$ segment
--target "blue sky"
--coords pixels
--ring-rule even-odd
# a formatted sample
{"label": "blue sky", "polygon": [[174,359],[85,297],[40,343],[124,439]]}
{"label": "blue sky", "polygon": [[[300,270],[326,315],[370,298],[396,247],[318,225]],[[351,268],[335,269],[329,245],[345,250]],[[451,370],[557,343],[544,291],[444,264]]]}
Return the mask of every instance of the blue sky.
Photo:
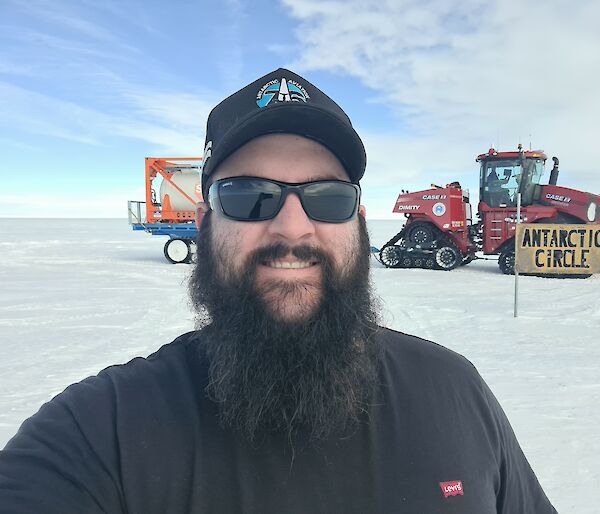
{"label": "blue sky", "polygon": [[349,114],[366,144],[369,162],[363,188],[368,214],[373,218],[393,217],[390,212],[400,188],[420,189],[458,179],[476,193],[477,169],[473,158],[493,144],[503,149],[514,148],[519,141],[541,148],[561,158],[562,184],[600,193],[600,179],[595,153],[600,105],[597,87],[600,77],[600,37],[595,25],[600,16],[599,2],[550,0],[542,8],[533,0],[491,2],[478,0],[364,0],[200,1],[0,0],[0,177],[0,217],[125,217],[127,199],[143,199],[143,160],[145,156],[201,156],[206,118],[211,107],[224,97],[271,70],[283,66],[299,72],[339,102]]}

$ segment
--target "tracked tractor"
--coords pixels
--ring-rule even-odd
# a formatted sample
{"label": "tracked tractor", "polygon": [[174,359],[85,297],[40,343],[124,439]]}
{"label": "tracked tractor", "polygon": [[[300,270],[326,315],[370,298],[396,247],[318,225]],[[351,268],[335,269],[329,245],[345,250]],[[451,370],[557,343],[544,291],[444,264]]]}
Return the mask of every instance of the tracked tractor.
{"label": "tracked tractor", "polygon": [[476,162],[480,163],[480,199],[478,207],[478,220],[473,220],[468,192],[457,181],[443,187],[432,185],[431,189],[415,192],[401,191],[392,212],[405,214],[406,224],[380,250],[380,259],[385,266],[393,268],[422,268],[448,270],[467,264],[476,258],[476,251],[488,255],[498,255],[499,270],[507,274],[514,274],[514,238],[517,219],[517,195],[521,193],[521,221],[525,223],[559,223],[584,224],[600,222],[600,196],[557,185],[559,161],[555,156],[548,184],[540,184],[547,156],[543,151],[524,151],[520,144],[515,152],[499,152],[492,148],[487,153],[477,156]]}

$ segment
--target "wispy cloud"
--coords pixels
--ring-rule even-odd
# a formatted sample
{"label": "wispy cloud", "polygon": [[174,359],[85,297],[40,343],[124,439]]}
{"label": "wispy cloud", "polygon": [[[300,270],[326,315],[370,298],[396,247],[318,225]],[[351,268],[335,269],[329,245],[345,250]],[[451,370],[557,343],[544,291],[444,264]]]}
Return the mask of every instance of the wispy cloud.
{"label": "wispy cloud", "polygon": [[367,180],[398,182],[408,172],[410,177],[421,176],[423,184],[469,170],[475,174],[474,155],[486,150],[490,143],[513,149],[519,141],[528,144],[531,133],[534,144],[562,157],[563,166],[578,170],[591,179],[586,189],[600,192],[600,177],[589,172],[597,167],[596,158],[591,149],[596,147],[597,121],[600,117],[600,97],[596,91],[600,78],[600,36],[596,22],[600,17],[600,3],[592,1],[569,2],[550,0],[542,6],[534,0],[512,0],[492,2],[481,0],[345,0],[283,0],[291,15],[301,23],[295,34],[303,47],[294,64],[300,70],[323,70],[358,79],[375,92],[410,130],[412,136],[393,136],[393,127],[381,127],[381,132],[366,134],[371,170]]}
{"label": "wispy cloud", "polygon": [[138,48],[124,42],[107,27],[91,20],[88,13],[77,9],[77,3],[72,3],[66,4],[65,2],[53,0],[33,0],[26,2],[22,2],[18,0],[6,0],[16,9],[23,13],[37,18],[47,25],[54,25],[88,39],[94,39],[103,42],[107,42],[118,46],[123,50],[139,52]]}
{"label": "wispy cloud", "polygon": [[146,32],[152,34],[153,37],[163,39],[167,37],[162,27],[155,27],[149,20],[148,13],[151,11],[143,0],[137,0],[125,2],[113,2],[106,0],[79,0],[82,5],[93,9],[98,13],[103,12],[109,14],[112,18],[121,20],[129,24],[142,29]]}
{"label": "wispy cloud", "polygon": [[100,145],[116,135],[148,142],[155,145],[157,153],[164,152],[174,154],[184,153],[193,156],[202,154],[204,131],[204,123],[212,102],[197,95],[149,91],[140,86],[128,96],[129,102],[127,112],[122,114],[110,114],[18,87],[0,82],[0,110],[3,114],[3,119],[15,129],[51,138],[58,138],[86,144]]}
{"label": "wispy cloud", "polygon": [[125,94],[125,98],[130,102],[130,116],[126,119],[121,118],[113,122],[112,126],[115,133],[127,137],[131,137],[149,142],[156,146],[156,151],[175,155],[200,156],[203,151],[206,119],[215,102],[210,95],[199,96],[194,94],[174,92],[170,93],[164,92],[145,91],[140,88]]}
{"label": "wispy cloud", "polygon": [[85,58],[94,57],[105,59],[118,60],[131,60],[130,56],[114,48],[108,48],[89,44],[85,42],[49,34],[34,30],[30,30],[25,32],[20,32],[14,39],[33,44],[40,48],[44,48],[46,52],[54,50],[72,55],[78,55]]}
{"label": "wispy cloud", "polygon": [[[139,59],[137,47],[131,43],[132,26],[148,25],[146,32],[153,33],[154,29],[139,16],[131,20],[122,13],[145,11],[142,4],[129,3],[123,7],[111,2],[98,3],[94,0],[79,2],[35,0],[23,3],[16,0],[7,0],[20,21],[31,20],[27,26],[6,24],[0,34],[0,42],[11,48],[10,59],[0,56],[0,73],[4,73],[8,80],[0,83],[0,106],[4,117],[16,130],[51,138],[59,138],[85,144],[101,145],[118,135],[150,143],[156,153],[200,155],[202,151],[206,117],[214,100],[209,93],[199,92],[184,83],[184,74],[177,81],[165,66],[153,66],[152,55]],[[234,0],[229,0],[232,16],[237,19],[243,15],[241,5]],[[36,81],[18,81],[19,76],[36,77]],[[13,67],[14,62],[27,64]]]}
{"label": "wispy cloud", "polygon": [[243,49],[242,26],[246,17],[244,7],[244,3],[240,0],[226,0],[223,2],[224,8],[221,14],[228,20],[223,25],[223,29],[218,32],[219,45],[221,49],[226,49],[225,53],[227,57],[218,64],[219,72],[222,77],[225,84],[240,84],[243,68]]}
{"label": "wispy cloud", "polygon": [[124,93],[125,98],[129,99],[136,110],[141,115],[164,121],[171,126],[198,133],[203,131],[210,110],[215,102],[206,94],[207,98],[192,94],[180,92],[145,92],[137,88],[135,90]]}
{"label": "wispy cloud", "polygon": [[20,130],[27,133],[36,134],[88,144],[97,144],[99,140],[99,134],[105,131],[109,119],[106,115],[77,105],[71,102],[61,100],[6,83],[0,82],[0,109],[4,122],[10,124],[13,130]]}
{"label": "wispy cloud", "polygon": [[8,75],[29,77],[33,77],[37,75],[37,71],[34,67],[29,64],[26,64],[7,57],[8,56],[0,56],[0,75]]}

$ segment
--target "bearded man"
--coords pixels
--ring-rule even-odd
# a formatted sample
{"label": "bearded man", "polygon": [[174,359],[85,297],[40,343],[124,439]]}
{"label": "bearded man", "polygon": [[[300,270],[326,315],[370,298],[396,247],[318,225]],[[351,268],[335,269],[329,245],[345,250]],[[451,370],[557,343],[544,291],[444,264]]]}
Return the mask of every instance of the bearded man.
{"label": "bearded man", "polygon": [[2,512],[37,513],[362,513],[555,513],[529,466],[498,403],[472,365],[465,358],[430,342],[380,327],[369,281],[369,244],[359,186],[367,162],[363,144],[342,109],[306,79],[281,68],[261,78],[221,102],[209,115],[202,183],[205,202],[199,205],[198,259],[189,286],[200,326],[147,358],[110,368],[64,391],[24,424],[0,456],[0,508]]}

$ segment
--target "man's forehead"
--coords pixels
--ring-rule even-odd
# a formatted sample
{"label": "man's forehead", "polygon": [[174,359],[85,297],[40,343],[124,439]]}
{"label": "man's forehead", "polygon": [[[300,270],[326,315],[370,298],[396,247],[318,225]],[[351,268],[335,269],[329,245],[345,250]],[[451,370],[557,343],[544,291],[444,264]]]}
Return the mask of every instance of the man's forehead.
{"label": "man's forehead", "polygon": [[265,135],[256,138],[243,145],[222,162],[214,174],[211,181],[232,176],[255,176],[289,182],[308,182],[328,179],[349,181],[349,176],[339,160],[328,148],[316,141],[299,135],[278,133]]}

